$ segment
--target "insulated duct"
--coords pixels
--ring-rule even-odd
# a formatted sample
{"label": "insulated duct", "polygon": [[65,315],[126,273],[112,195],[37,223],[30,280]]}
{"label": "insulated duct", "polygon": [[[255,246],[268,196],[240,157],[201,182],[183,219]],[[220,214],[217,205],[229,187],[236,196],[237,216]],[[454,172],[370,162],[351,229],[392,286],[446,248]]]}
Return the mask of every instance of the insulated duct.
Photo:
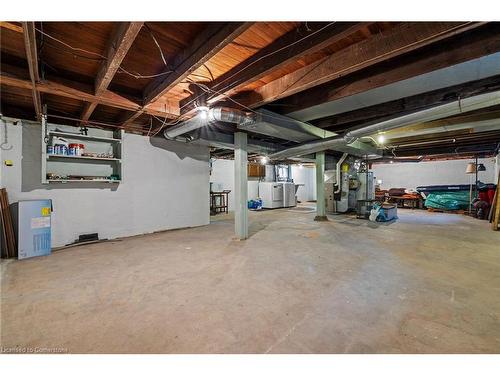
{"label": "insulated duct", "polygon": [[206,126],[211,121],[218,121],[239,124],[243,124],[253,120],[252,116],[242,111],[236,109],[221,107],[216,107],[211,109],[201,110],[192,118],[182,122],[165,130],[163,134],[168,140],[173,140],[184,134]]}
{"label": "insulated duct", "polygon": [[500,104],[500,91],[494,91],[494,92],[478,95],[459,100],[395,118],[383,121],[363,127],[358,127],[350,130],[343,136],[336,136],[310,142],[304,143],[298,146],[294,147],[269,155],[270,159],[281,159],[293,156],[298,156],[315,152],[323,151],[329,149],[335,149],[336,145],[347,145],[359,138],[375,134],[380,132],[410,125],[421,122],[427,122],[450,116]]}

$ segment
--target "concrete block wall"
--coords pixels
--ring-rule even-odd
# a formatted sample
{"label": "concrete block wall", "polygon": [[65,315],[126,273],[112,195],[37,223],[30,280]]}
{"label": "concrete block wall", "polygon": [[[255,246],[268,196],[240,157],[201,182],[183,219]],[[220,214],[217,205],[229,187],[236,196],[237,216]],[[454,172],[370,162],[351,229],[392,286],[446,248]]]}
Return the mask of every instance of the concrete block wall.
{"label": "concrete block wall", "polygon": [[[54,248],[73,242],[81,234],[97,232],[101,238],[114,238],[141,234],[170,229],[205,225],[209,223],[209,155],[208,148],[203,146],[187,145],[160,138],[152,138],[126,133],[123,142],[123,168],[124,182],[119,184],[93,183],[80,184],[74,183],[41,185],[41,129],[40,125],[20,120],[15,126],[12,122],[1,121],[0,126],[0,156],[1,162],[0,185],[7,188],[10,202],[27,199],[49,198],[53,200],[52,232]],[[12,160],[14,165],[10,167],[5,166],[4,160]]]}

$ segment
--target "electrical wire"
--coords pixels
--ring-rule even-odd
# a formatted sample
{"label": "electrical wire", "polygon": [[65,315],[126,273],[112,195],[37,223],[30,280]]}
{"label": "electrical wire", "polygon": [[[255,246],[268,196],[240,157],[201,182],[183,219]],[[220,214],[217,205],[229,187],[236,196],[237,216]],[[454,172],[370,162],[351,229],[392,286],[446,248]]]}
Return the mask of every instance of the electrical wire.
{"label": "electrical wire", "polygon": [[[80,54],[72,53],[75,57],[85,58],[91,60],[98,61],[109,60],[101,54],[81,48],[71,46],[71,45],[49,34],[38,28],[34,29],[39,32],[39,33],[57,42],[74,51],[85,53],[99,57],[97,58],[93,58],[88,56],[84,56]],[[124,73],[137,79],[149,79],[158,77],[163,76],[169,74],[173,72],[173,70],[166,71],[158,74],[154,74],[148,75],[142,74],[135,72],[131,72],[120,66],[118,69],[118,73]],[[55,46],[48,44],[47,45],[53,48],[57,49]],[[58,49],[60,50],[69,53],[71,52]]]}
{"label": "electrical wire", "polygon": [[[251,66],[266,58],[271,56],[283,50],[291,47],[296,44],[301,42],[315,35],[320,32],[336,23],[337,22],[331,22],[319,29],[295,41],[276,50],[264,55],[253,61],[249,64],[245,66],[220,82],[213,86],[218,87],[223,83],[232,78],[236,75],[247,69]],[[224,91],[227,87],[221,90]]]}
{"label": "electrical wire", "polygon": [[[201,83],[189,79],[186,81],[182,81],[181,83],[194,84],[201,88],[206,93],[214,93],[222,96],[239,106],[253,113],[258,114],[255,110],[235,100],[222,92],[227,88],[227,86],[219,91],[214,88],[220,85],[251,66],[262,60],[294,45],[304,40],[313,36],[336,23],[332,22],[319,29],[289,44],[267,54],[261,57],[237,71],[217,84],[213,87],[209,87]],[[60,40],[38,28],[34,28],[43,35],[57,42],[74,51],[85,53],[99,57],[99,59],[95,58],[93,60],[107,60],[107,58],[101,54],[81,48],[74,47],[67,43]],[[120,66],[117,73],[125,73],[137,79],[146,79],[160,77],[172,73],[172,70],[166,71],[158,74],[146,75],[140,74],[136,72],[131,72]],[[154,137],[164,126],[178,123],[184,118],[188,116],[179,115],[174,121],[167,124],[165,118],[160,129],[153,134]],[[163,63],[166,65],[166,61],[162,51],[155,37],[148,28],[155,43],[159,49],[162,56]],[[179,108],[180,111],[204,94],[200,94],[195,98],[190,101]],[[211,80],[214,81],[214,76],[208,67],[204,64],[205,67],[211,76]],[[76,57],[92,59],[92,58],[78,54],[72,53]],[[207,77],[191,73],[194,76],[199,76],[207,79]],[[58,47],[50,46],[54,48]]]}
{"label": "electrical wire", "polygon": [[161,48],[158,42],[149,26],[146,25],[148,24],[144,24],[145,27],[148,31],[154,42],[158,48],[159,51],[163,62],[166,67],[168,67],[165,57]]}
{"label": "electrical wire", "polygon": [[[116,128],[123,129],[125,126],[122,125],[105,123],[92,120],[86,120],[88,121],[84,121],[84,123],[92,124],[95,125],[99,125],[103,126]],[[47,114],[47,117],[52,117],[67,120],[79,122],[83,121],[81,119],[67,116],[63,116],[52,114]],[[132,130],[139,130],[137,127],[136,128],[132,128]],[[140,129],[141,132],[144,129]]]}
{"label": "electrical wire", "polygon": [[[226,94],[214,89],[210,88],[207,86],[198,82],[193,81],[189,82],[192,83],[196,85],[206,92],[207,93],[211,93],[209,92],[215,93],[222,96],[226,98],[237,105],[255,114],[260,115],[260,113],[249,107],[243,104],[232,98]],[[278,116],[272,115],[274,114],[266,114],[266,116],[280,120],[284,119],[278,115]],[[180,107],[179,110],[181,110],[185,107],[191,103],[186,103],[186,104]],[[324,130],[324,134],[326,134],[326,130]],[[196,98],[198,98],[202,95],[200,95]],[[306,122],[304,122],[308,124],[310,123]]]}
{"label": "electrical wire", "polygon": [[[220,82],[216,83],[213,87],[209,88],[218,94],[229,98],[228,96],[218,92],[215,88],[219,86],[223,83],[232,78],[236,75],[247,69],[251,66],[262,60],[292,46],[305,40],[331,26],[337,22],[331,22],[326,25],[312,33],[305,36],[291,43],[280,48],[265,55],[260,57],[254,61],[235,72]],[[199,95],[192,99],[181,108],[181,109],[197,100],[201,95]],[[223,92],[228,89],[229,85],[225,87],[219,90]],[[325,62],[321,60],[321,62],[318,66]],[[317,67],[313,68],[316,69]],[[292,83],[295,84],[296,82]]]}
{"label": "electrical wire", "polygon": [[212,83],[214,81],[214,77],[211,71],[208,66],[204,63],[203,64],[203,65],[210,75]]}
{"label": "electrical wire", "polygon": [[150,116],[150,126],[148,131],[147,136],[149,136],[151,131],[153,123],[152,125],[152,119]]}

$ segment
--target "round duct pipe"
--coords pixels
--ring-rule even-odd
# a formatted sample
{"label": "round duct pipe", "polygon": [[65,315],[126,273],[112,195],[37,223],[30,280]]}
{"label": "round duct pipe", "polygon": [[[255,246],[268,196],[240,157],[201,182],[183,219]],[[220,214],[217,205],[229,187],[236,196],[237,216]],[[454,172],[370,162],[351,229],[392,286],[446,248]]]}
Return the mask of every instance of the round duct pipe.
{"label": "round duct pipe", "polygon": [[181,135],[200,128],[207,125],[211,121],[216,121],[239,124],[242,124],[253,120],[252,116],[242,111],[235,109],[223,107],[216,107],[208,110],[208,116],[206,110],[199,111],[195,116],[188,120],[182,122],[165,130],[163,134],[167,139],[174,140]]}

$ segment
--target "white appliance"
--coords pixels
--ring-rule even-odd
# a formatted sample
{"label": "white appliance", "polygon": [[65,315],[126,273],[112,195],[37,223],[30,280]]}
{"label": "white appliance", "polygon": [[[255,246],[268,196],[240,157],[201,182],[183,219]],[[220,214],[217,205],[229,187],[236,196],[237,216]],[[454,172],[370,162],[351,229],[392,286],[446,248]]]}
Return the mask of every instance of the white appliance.
{"label": "white appliance", "polygon": [[375,188],[373,172],[358,172],[359,187],[357,191],[357,200],[375,200]]}
{"label": "white appliance", "polygon": [[262,200],[262,208],[280,208],[284,207],[283,202],[284,195],[283,194],[283,183],[273,182],[259,182],[259,196]]}
{"label": "white appliance", "polygon": [[283,187],[283,207],[295,207],[296,205],[296,187],[294,183],[292,182],[284,182],[282,183]]}

